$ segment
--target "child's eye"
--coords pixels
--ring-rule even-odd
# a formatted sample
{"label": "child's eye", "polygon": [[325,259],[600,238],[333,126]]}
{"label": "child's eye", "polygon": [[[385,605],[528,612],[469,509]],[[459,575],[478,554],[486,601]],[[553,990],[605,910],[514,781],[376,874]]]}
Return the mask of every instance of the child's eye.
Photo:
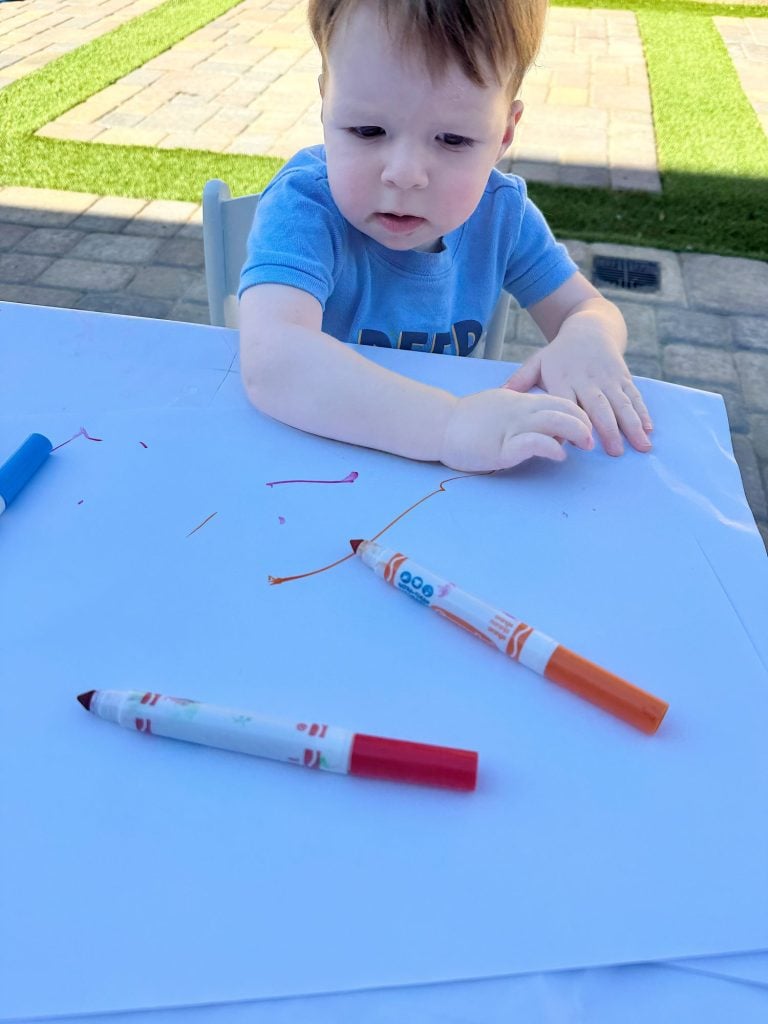
{"label": "child's eye", "polygon": [[377,126],[357,126],[347,129],[353,134],[359,138],[366,139],[374,138],[384,134],[383,129]]}
{"label": "child's eye", "polygon": [[466,148],[470,147],[474,144],[472,139],[462,136],[450,133],[444,133],[438,136],[438,140],[449,148]]}

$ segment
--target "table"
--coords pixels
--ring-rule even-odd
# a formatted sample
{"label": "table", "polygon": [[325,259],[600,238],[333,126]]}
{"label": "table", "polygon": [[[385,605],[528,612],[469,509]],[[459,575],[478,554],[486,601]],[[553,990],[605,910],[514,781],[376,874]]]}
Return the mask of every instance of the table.
{"label": "table", "polygon": [[[58,442],[87,429],[64,449],[2,519],[0,539],[7,576],[2,605],[12,668],[46,704],[30,717],[27,691],[8,699],[25,732],[5,761],[15,783],[2,808],[17,828],[1,864],[14,929],[3,1019],[238,1000],[240,1004],[183,1010],[185,1020],[379,1019],[441,1020],[462,1012],[470,1019],[578,1020],[655,1020],[672,999],[697,1007],[697,1019],[765,1019],[766,989],[723,978],[762,979],[763,959],[719,955],[768,947],[762,870],[766,835],[752,798],[765,766],[760,742],[766,710],[765,557],[740,485],[720,398],[655,382],[641,382],[659,427],[653,456],[570,455],[566,466],[529,465],[511,474],[451,482],[391,531],[392,541],[487,597],[520,604],[509,609],[624,674],[655,680],[673,708],[657,738],[649,740],[529,678],[510,688],[508,666],[442,623],[422,622],[415,608],[347,565],[333,574],[270,589],[264,569],[286,575],[332,561],[349,535],[368,535],[452,473],[313,438],[268,421],[247,406],[238,381],[234,332],[191,325],[1,304],[2,446],[9,451],[28,430],[47,431]],[[260,763],[161,743],[138,753],[133,734],[95,727],[71,699],[109,672],[111,681],[139,677],[140,685],[200,697],[247,707],[257,698],[276,712],[302,709],[357,728],[481,749],[481,787],[470,799],[339,780]],[[263,847],[285,859],[279,878],[294,883],[287,922],[271,917],[267,938],[237,933],[229,964],[186,972],[169,952],[203,960],[245,923],[231,908],[232,886],[180,856],[166,823],[244,880],[255,862],[268,881],[275,867],[247,843],[255,824],[233,821],[244,791],[259,795],[270,830]],[[500,383],[509,370],[500,364],[376,350],[368,357],[461,393]],[[99,959],[107,892],[110,918],[143,950],[140,979]],[[318,806],[344,838],[342,886],[323,838],[278,810],[288,805],[310,821]],[[353,468],[361,474],[353,487],[263,486],[280,477],[342,478]],[[381,915],[387,945],[357,949],[374,941],[364,913],[355,918],[349,896]],[[639,886],[633,893],[607,857],[595,872],[601,848],[625,857]],[[713,888],[692,937],[675,923],[695,913],[705,881]],[[421,916],[389,914],[393,891],[404,887]],[[499,878],[506,862],[515,868],[493,907],[482,878]],[[276,959],[268,979],[247,967],[254,950]],[[33,949],[59,983],[47,989],[26,952]],[[446,846],[437,857],[424,823],[440,827]],[[528,934],[503,935],[510,906]],[[85,949],[100,977],[75,976]],[[99,848],[102,865],[83,864],[87,838]],[[393,839],[383,852],[368,845],[374,830]],[[178,1011],[155,1009],[142,1020],[178,1019]],[[334,880],[330,893],[309,886],[321,877]],[[548,799],[557,829],[536,808]],[[377,864],[378,896],[364,867]],[[71,795],[78,782],[96,808]],[[285,996],[301,973],[300,1000]],[[654,964],[597,967],[651,957]],[[673,957],[709,955],[674,967]],[[62,883],[78,876],[76,899]],[[268,625],[253,643],[259,615]],[[692,765],[705,785],[692,789]],[[545,910],[558,928],[540,927]],[[145,829],[163,839],[147,846]],[[638,516],[638,496],[652,505]]]}

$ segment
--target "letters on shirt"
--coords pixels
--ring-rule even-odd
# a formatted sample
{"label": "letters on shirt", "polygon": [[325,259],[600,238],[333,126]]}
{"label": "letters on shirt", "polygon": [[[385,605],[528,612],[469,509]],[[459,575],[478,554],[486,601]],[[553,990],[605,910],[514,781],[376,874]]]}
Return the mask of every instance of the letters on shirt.
{"label": "letters on shirt", "polygon": [[483,333],[482,323],[469,319],[454,323],[449,332],[401,331],[397,339],[394,343],[389,335],[381,330],[366,328],[360,329],[357,340],[357,344],[465,356],[469,355],[477,345]]}

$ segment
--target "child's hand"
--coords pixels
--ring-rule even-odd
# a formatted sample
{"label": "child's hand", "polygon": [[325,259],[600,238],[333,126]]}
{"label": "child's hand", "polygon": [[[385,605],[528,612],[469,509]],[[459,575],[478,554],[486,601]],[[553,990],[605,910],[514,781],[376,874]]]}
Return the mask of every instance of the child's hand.
{"label": "child's hand", "polygon": [[498,470],[512,467],[533,456],[540,456],[561,462],[567,456],[561,444],[566,440],[583,449],[591,449],[594,445],[589,419],[585,412],[571,401],[554,396],[517,394],[512,390],[497,388],[458,399],[446,425],[440,459],[448,467],[464,472]]}
{"label": "child's hand", "polygon": [[598,434],[606,452],[611,455],[623,454],[622,433],[636,450],[644,452],[650,449],[651,443],[647,435],[653,428],[650,416],[639,392],[633,382],[619,348],[609,339],[599,333],[580,329],[566,321],[560,333],[543,349],[532,356],[507,380],[504,387],[517,392],[525,392],[535,386],[543,387],[549,395],[571,399],[585,411]]}

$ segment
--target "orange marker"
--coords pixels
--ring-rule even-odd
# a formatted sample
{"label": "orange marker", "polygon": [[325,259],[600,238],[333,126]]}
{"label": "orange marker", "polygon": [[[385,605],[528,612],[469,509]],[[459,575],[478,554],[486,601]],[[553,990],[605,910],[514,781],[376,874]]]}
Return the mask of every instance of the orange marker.
{"label": "orange marker", "polygon": [[353,540],[349,543],[365,564],[384,580],[529,668],[648,734],[657,730],[668,708],[667,703],[573,652],[550,637],[508,614],[483,602],[405,556],[371,541]]}

